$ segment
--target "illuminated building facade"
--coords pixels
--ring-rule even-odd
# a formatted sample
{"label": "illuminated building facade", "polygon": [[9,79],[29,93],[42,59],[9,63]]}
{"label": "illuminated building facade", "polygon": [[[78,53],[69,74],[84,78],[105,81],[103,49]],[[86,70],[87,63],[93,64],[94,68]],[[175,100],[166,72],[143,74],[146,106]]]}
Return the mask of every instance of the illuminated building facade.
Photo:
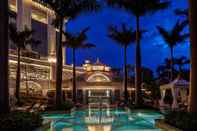
{"label": "illuminated building facade", "polygon": [[[26,47],[28,51],[33,52],[37,55],[29,57],[22,55],[21,58],[21,93],[29,95],[47,96],[50,92],[55,93],[56,57],[56,44],[58,32],[51,24],[55,17],[53,11],[37,0],[9,0],[9,5],[11,12],[15,15],[10,20],[10,22],[15,23],[18,30],[22,31],[26,27],[35,31],[35,33],[33,36],[36,40],[40,40],[42,42],[36,48],[32,47]],[[109,103],[113,103],[113,101],[119,100],[121,95],[123,94],[122,81],[115,81],[113,78],[113,74],[110,67],[103,64],[98,60],[95,64],[91,64],[90,61],[86,61],[82,67],[77,67],[77,94],[78,100],[83,100],[82,103],[93,103],[98,100],[98,97],[104,101]],[[72,98],[72,66],[66,65],[65,48],[63,50],[63,58],[64,62],[63,69],[63,81],[62,88],[64,92],[66,98]],[[14,96],[16,73],[17,61],[17,57],[15,48],[11,44],[10,49],[9,61],[10,71],[10,94]]]}
{"label": "illuminated building facade", "polygon": [[[42,42],[36,47],[26,46],[26,52],[21,53],[21,92],[26,92],[22,90],[28,89],[28,93],[37,94],[41,94],[46,95],[49,90],[54,90],[56,66],[56,43],[58,35],[58,31],[53,27],[52,22],[55,17],[54,12],[38,0],[9,0],[9,6],[11,14],[10,19],[10,23],[15,23],[18,31],[22,31],[26,28],[31,29],[36,33],[33,34],[33,38]],[[10,70],[10,86],[11,94],[14,94],[15,81],[17,62],[17,57],[16,48],[10,40],[9,62]],[[68,89],[65,81],[71,78],[72,74],[72,67],[64,64],[66,63],[66,57],[65,48],[63,48],[63,90]],[[83,73],[83,68],[77,68],[77,73]],[[30,51],[31,56],[24,55]]]}
{"label": "illuminated building facade", "polygon": [[[124,90],[122,80],[119,80],[115,79],[115,75],[113,71],[112,72],[111,67],[108,66],[102,63],[101,63],[99,59],[97,59],[96,63],[92,63],[88,60],[85,61],[85,64],[83,64],[83,67],[85,71],[84,74],[78,76],[77,81],[77,94],[79,102],[80,102],[82,99],[84,104],[91,103],[93,103],[92,104],[101,102],[104,103],[114,103],[118,101],[122,98]],[[129,96],[131,96],[132,88],[133,87],[132,84],[129,84],[128,90],[130,91]],[[72,87],[72,82],[70,82],[70,86]]]}

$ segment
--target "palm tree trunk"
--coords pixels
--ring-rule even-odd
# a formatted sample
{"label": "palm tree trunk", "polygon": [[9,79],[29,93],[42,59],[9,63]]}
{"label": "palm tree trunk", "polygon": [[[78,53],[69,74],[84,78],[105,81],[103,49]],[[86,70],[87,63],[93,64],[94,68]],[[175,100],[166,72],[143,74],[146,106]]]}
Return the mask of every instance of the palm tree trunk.
{"label": "palm tree trunk", "polygon": [[20,47],[18,47],[17,52],[18,57],[16,58],[18,58],[17,61],[17,66],[16,79],[16,87],[15,96],[17,100],[17,103],[20,103],[20,77],[21,79],[20,75],[21,77],[20,72],[20,49],[21,51]]}
{"label": "palm tree trunk", "polygon": [[183,71],[183,66],[185,65],[181,64],[179,66],[179,72],[182,73]]}
{"label": "palm tree trunk", "polygon": [[128,81],[127,76],[127,46],[125,46],[124,49],[124,103],[127,104],[128,104],[128,97],[127,84],[127,79]]}
{"label": "palm tree trunk", "polygon": [[171,59],[171,67],[170,78],[171,82],[173,79],[174,65],[174,58],[173,51],[173,47],[170,47]]}
{"label": "palm tree trunk", "polygon": [[135,103],[137,106],[141,104],[142,104],[141,91],[141,80],[142,82],[141,77],[141,55],[140,40],[140,17],[138,16],[136,16],[136,22],[137,26],[136,33],[136,69],[135,73],[136,71],[135,84],[135,90],[136,88],[135,95]]}
{"label": "palm tree trunk", "polygon": [[0,24],[0,62],[1,60],[0,68],[0,72],[1,76],[0,81],[0,114],[8,113],[9,111],[9,97],[8,80],[8,43],[9,45],[8,38],[8,0],[0,0],[0,19],[1,17]]}
{"label": "palm tree trunk", "polygon": [[73,47],[73,82],[72,80],[73,84],[73,102],[76,103],[76,61],[75,54],[75,50]]}
{"label": "palm tree trunk", "polygon": [[59,41],[56,43],[58,43],[56,47],[57,53],[56,57],[57,61],[56,72],[56,107],[57,109],[60,108],[60,107],[62,103],[62,67],[63,63],[62,65],[63,60],[61,59],[63,59],[62,56],[62,38],[63,28],[62,30],[63,26],[63,18],[61,18],[60,21],[60,27],[59,31],[60,29],[59,36],[60,34]]}
{"label": "palm tree trunk", "polygon": [[189,102],[189,108],[188,108],[190,112],[197,112],[197,102],[196,104],[197,96],[197,79],[196,81],[197,77],[197,12],[196,14],[197,10],[197,0],[189,0],[190,4],[190,29],[191,45],[190,43],[191,51],[191,70],[190,85]]}

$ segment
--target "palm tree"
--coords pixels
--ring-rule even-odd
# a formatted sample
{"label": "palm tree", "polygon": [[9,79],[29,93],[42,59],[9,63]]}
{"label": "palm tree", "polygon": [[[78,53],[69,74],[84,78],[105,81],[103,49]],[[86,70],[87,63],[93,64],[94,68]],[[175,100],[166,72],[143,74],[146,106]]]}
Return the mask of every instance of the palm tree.
{"label": "palm tree", "polygon": [[0,24],[0,30],[1,28],[0,35],[0,62],[1,60],[0,69],[1,76],[0,81],[0,114],[8,113],[9,111],[9,97],[8,80],[8,44],[9,46],[8,37],[8,1],[6,0],[1,0],[0,3],[0,19],[1,17]]}
{"label": "palm tree", "polygon": [[56,18],[53,23],[55,27],[59,29],[59,39],[56,45],[56,57],[57,61],[56,72],[56,108],[58,108],[61,106],[62,100],[62,62],[63,64],[62,55],[62,37],[64,20],[67,19],[73,19],[83,12],[90,11],[94,11],[98,10],[99,6],[97,0],[44,0],[42,1],[48,5],[46,6],[48,6],[53,9],[54,13],[55,11]]}
{"label": "palm tree", "polygon": [[188,110],[191,112],[197,112],[197,102],[196,104],[197,96],[197,79],[196,81],[197,75],[197,43],[196,45],[197,41],[197,24],[196,26],[197,20],[197,14],[196,16],[197,8],[197,1],[195,0],[189,0],[189,7],[190,5],[189,9],[190,15],[189,14],[190,18],[190,32],[191,46],[190,44],[191,48],[191,71],[190,86],[189,103]]}
{"label": "palm tree", "polygon": [[141,83],[142,79],[141,72],[141,55],[140,38],[140,18],[148,13],[153,13],[159,10],[167,8],[169,4],[169,2],[160,2],[160,0],[107,0],[108,4],[113,7],[117,8],[117,7],[125,10],[132,14],[136,17],[136,69],[135,86],[136,90],[135,97],[135,104],[137,105],[141,105],[142,101],[141,92]]}
{"label": "palm tree", "polygon": [[183,66],[190,63],[190,59],[189,61],[185,56],[183,56],[179,58],[175,58],[174,60],[174,64],[176,64],[178,66],[179,70],[179,72],[183,72]]}
{"label": "palm tree", "polygon": [[26,28],[22,31],[17,31],[16,25],[12,23],[9,26],[9,35],[11,40],[16,47],[17,49],[17,64],[16,81],[16,89],[15,96],[17,99],[17,103],[20,103],[20,73],[21,75],[20,70],[20,64],[21,50],[25,50],[26,49],[26,45],[30,44],[31,45],[36,44],[36,45],[40,42],[35,40],[32,37],[32,36],[34,32],[31,30],[27,28]]}
{"label": "palm tree", "polygon": [[83,29],[80,33],[76,34],[75,34],[67,32],[64,32],[64,34],[66,37],[67,38],[65,42],[62,43],[67,47],[72,49],[73,69],[73,101],[75,104],[77,100],[76,99],[76,50],[82,48],[82,49],[87,48],[92,48],[96,46],[92,44],[87,42],[87,37],[86,33],[89,29],[90,28],[87,28]]}
{"label": "palm tree", "polygon": [[127,84],[128,80],[127,76],[128,78],[127,71],[127,50],[128,46],[132,43],[130,42],[135,42],[135,31],[133,31],[129,28],[127,28],[125,24],[120,25],[122,26],[120,30],[116,27],[114,26],[110,26],[109,29],[109,37],[119,44],[121,46],[124,48],[124,103],[127,104],[128,104],[128,97]]}
{"label": "palm tree", "polygon": [[174,56],[174,47],[178,44],[185,42],[185,41],[189,36],[189,34],[185,33],[183,33],[183,31],[185,27],[187,24],[187,22],[183,22],[177,21],[176,23],[171,30],[167,30],[164,28],[160,26],[157,26],[157,28],[159,32],[170,49],[171,63],[171,80],[173,80],[173,76]]}

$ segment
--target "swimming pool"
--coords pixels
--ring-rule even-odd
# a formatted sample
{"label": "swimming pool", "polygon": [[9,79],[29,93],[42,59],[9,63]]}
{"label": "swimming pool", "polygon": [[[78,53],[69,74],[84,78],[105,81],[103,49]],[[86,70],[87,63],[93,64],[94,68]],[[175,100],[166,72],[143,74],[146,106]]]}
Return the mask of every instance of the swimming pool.
{"label": "swimming pool", "polygon": [[46,120],[50,120],[51,122],[51,129],[48,130],[51,131],[158,131],[161,130],[154,127],[155,119],[161,118],[163,117],[160,113],[153,111],[138,110],[130,111],[132,110],[118,109],[87,109],[85,110],[79,110],[75,111],[70,114],[47,114],[42,117]]}

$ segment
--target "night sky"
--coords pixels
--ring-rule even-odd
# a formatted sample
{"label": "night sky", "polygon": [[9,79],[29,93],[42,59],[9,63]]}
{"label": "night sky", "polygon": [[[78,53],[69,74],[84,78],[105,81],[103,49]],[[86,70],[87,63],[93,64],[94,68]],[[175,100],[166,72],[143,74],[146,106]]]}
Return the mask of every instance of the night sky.
{"label": "night sky", "polygon": [[[104,8],[99,12],[94,14],[94,13],[82,15],[76,19],[68,22],[67,29],[70,32],[77,32],[84,28],[88,26],[91,28],[88,33],[88,38],[89,42],[93,43],[97,46],[94,49],[78,50],[76,56],[77,54],[77,64],[80,65],[84,62],[85,58],[95,62],[97,57],[100,58],[101,62],[114,67],[122,67],[123,63],[123,49],[113,41],[107,37],[107,32],[108,28],[107,27],[111,24],[118,26],[123,22],[128,24],[135,31],[135,17],[121,10],[114,9],[110,8]],[[149,32],[145,33],[141,42],[142,52],[142,65],[151,69],[156,70],[157,66],[162,63],[165,58],[169,57],[169,49],[166,45],[157,31],[156,26],[161,25],[167,28],[172,27],[175,23],[177,19],[180,19],[180,17],[175,16],[173,10],[177,8],[186,9],[188,6],[187,0],[172,0],[171,6],[168,9],[160,11],[153,15],[148,15],[141,18],[141,27]],[[176,57],[183,56],[189,57],[189,39],[187,42],[177,46],[175,49],[174,53]],[[128,50],[128,63],[134,65],[135,63],[135,44],[132,44]],[[72,63],[72,59],[71,51],[67,48],[67,63],[70,64]],[[187,27],[184,31],[188,31]]]}

